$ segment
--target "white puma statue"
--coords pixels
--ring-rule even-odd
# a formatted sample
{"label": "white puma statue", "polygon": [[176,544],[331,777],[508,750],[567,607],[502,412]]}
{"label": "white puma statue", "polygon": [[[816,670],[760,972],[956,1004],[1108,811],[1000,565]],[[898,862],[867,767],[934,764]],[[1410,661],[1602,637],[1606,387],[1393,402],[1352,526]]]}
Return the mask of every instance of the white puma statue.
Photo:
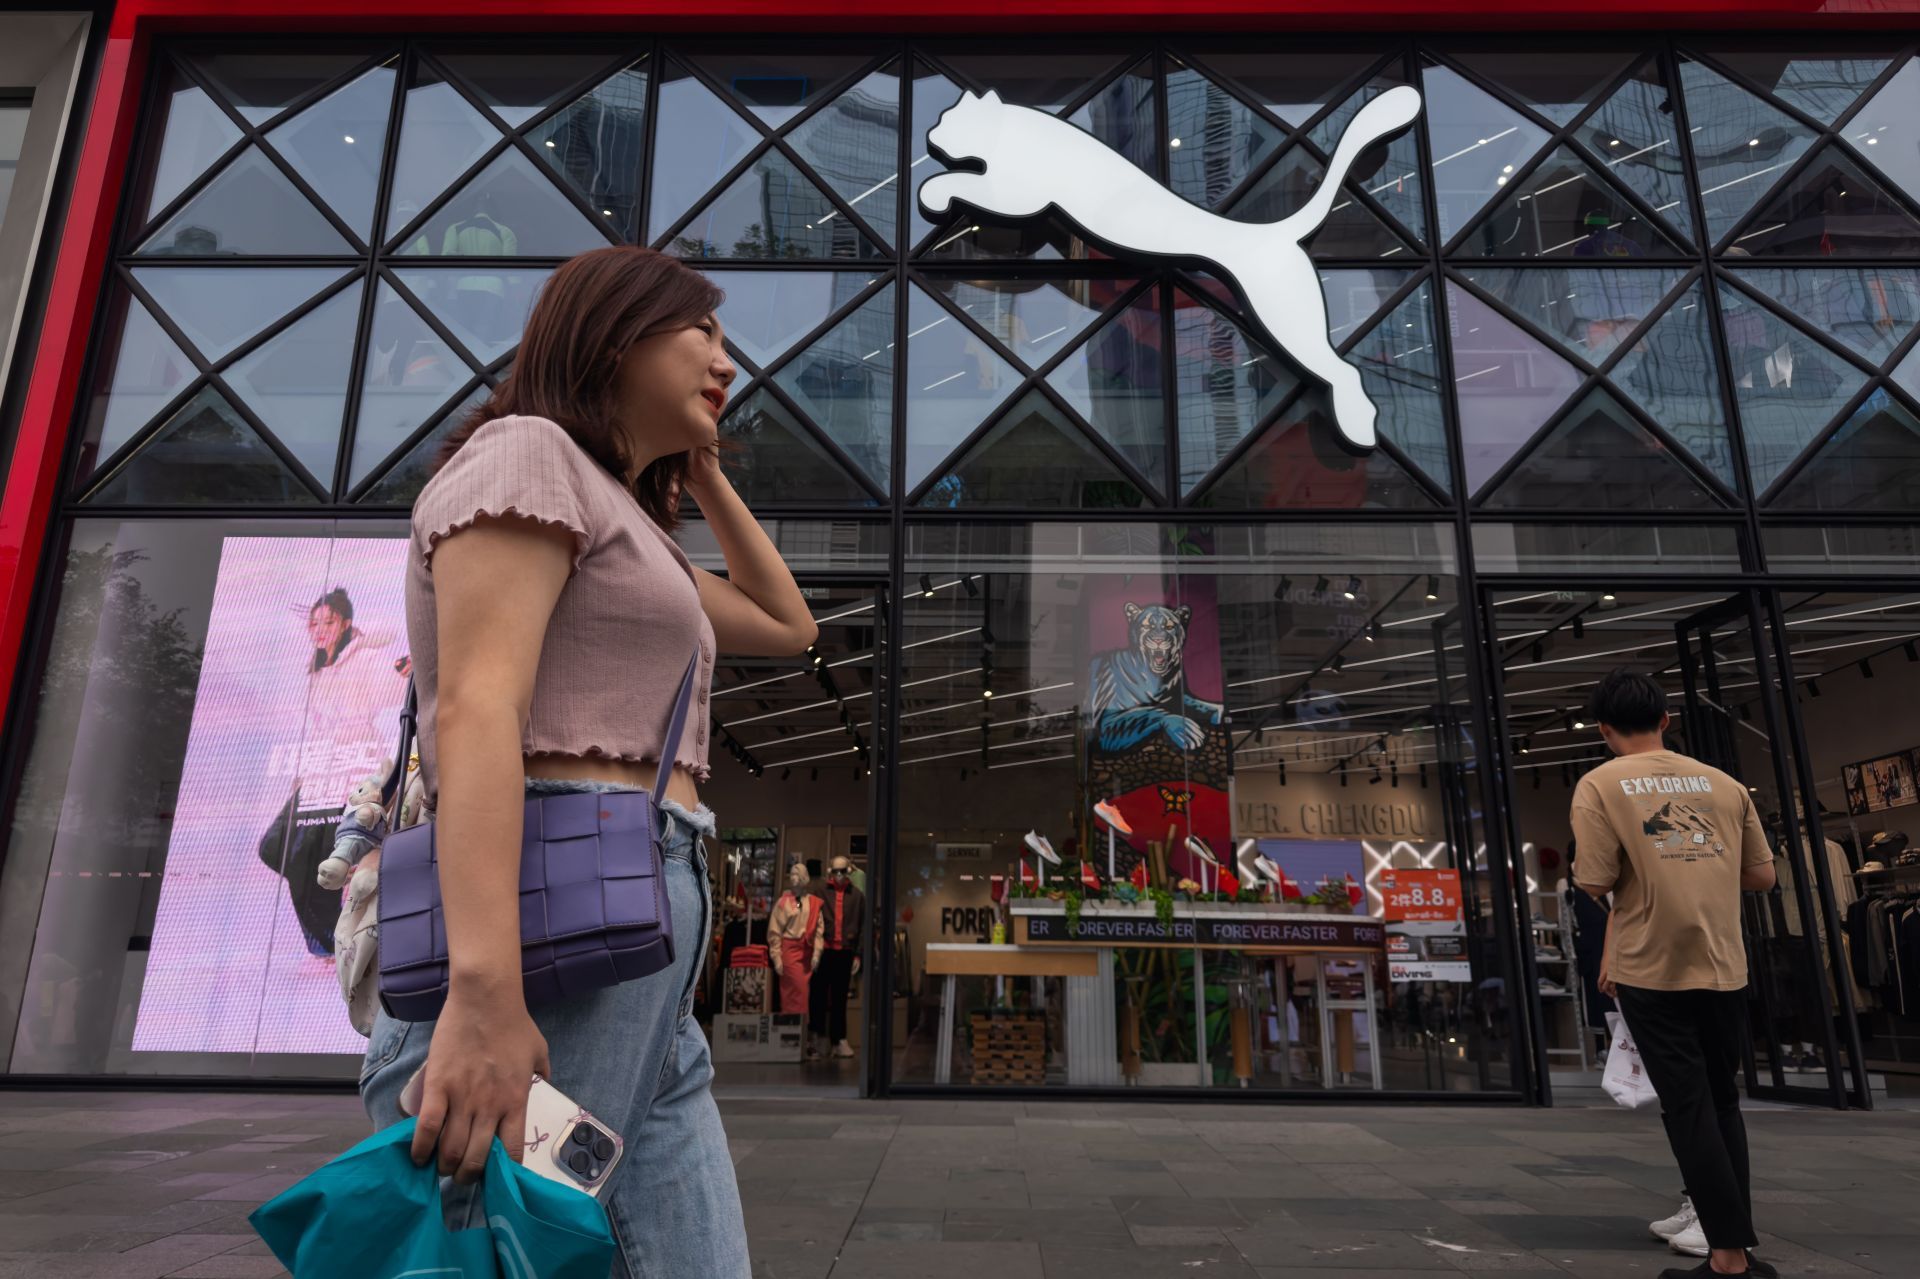
{"label": "white puma statue", "polygon": [[1241,223],[1217,215],[1178,197],[1120,154],[1073,124],[1037,109],[1004,104],[995,92],[967,94],[944,112],[928,136],[930,146],[949,162],[984,161],[984,172],[948,171],[928,178],[919,188],[920,203],[932,214],[944,213],[956,199],[996,217],[1026,218],[1056,207],[1094,239],[1131,253],[1201,260],[1236,283],[1252,315],[1275,345],[1329,388],[1338,430],[1357,449],[1374,446],[1376,411],[1357,369],[1339,357],[1329,339],[1326,307],[1317,271],[1302,243],[1322,226],[1355,159],[1374,143],[1411,125],[1422,105],[1417,89],[1400,85],[1369,101],[1351,121],[1338,141],[1325,178],[1304,206],[1276,223]]}

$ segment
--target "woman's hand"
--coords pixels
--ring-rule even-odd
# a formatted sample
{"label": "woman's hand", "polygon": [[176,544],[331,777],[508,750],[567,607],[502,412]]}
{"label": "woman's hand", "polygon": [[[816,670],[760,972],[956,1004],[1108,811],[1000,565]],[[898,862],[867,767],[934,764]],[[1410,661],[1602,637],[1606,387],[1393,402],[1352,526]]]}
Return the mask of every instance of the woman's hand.
{"label": "woman's hand", "polygon": [[727,483],[719,461],[719,449],[717,444],[693,449],[688,451],[688,467],[685,484],[688,492],[698,501],[717,484]]}
{"label": "woman's hand", "polygon": [[424,1070],[424,1090],[411,1152],[416,1165],[424,1164],[438,1146],[438,1171],[468,1185],[481,1179],[493,1137],[498,1134],[510,1157],[519,1162],[525,1134],[527,1100],[533,1076],[550,1074],[547,1043],[525,1009],[523,994],[516,988],[504,988],[497,993],[465,991],[456,983],[435,1025]]}

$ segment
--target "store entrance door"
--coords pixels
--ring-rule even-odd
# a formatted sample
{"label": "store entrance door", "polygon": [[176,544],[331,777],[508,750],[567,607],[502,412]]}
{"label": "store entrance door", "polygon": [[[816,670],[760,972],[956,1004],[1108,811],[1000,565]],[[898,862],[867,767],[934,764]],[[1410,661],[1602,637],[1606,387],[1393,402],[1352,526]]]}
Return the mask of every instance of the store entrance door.
{"label": "store entrance door", "polygon": [[1753,793],[1774,850],[1778,884],[1773,891],[1741,895],[1749,975],[1748,1003],[1751,1038],[1742,1050],[1746,1090],[1751,1097],[1845,1108],[1848,1092],[1835,1022],[1837,991],[1818,942],[1833,925],[1822,910],[1809,860],[1810,837],[1795,814],[1803,813],[1779,691],[1779,656],[1771,647],[1759,597],[1744,589],[1677,621],[1674,631],[1682,696],[1674,747],[1735,777]]}

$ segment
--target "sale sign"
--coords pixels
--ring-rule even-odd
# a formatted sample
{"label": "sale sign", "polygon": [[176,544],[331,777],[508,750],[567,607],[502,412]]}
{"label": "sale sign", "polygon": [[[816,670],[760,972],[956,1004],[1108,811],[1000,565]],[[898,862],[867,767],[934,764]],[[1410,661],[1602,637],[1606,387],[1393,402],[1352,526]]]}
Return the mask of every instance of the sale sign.
{"label": "sale sign", "polygon": [[1452,922],[1461,919],[1461,893],[1459,871],[1450,869],[1429,869],[1413,870],[1391,869],[1380,872],[1377,884],[1382,895],[1384,921]]}

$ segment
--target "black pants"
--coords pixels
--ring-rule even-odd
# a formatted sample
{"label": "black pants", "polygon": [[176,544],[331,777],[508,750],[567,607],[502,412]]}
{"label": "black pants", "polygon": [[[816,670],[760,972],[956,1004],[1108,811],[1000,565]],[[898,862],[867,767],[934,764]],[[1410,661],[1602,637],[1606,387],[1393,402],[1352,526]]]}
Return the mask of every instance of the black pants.
{"label": "black pants", "polygon": [[810,1029],[836,1043],[847,1037],[847,1009],[856,951],[827,949],[822,952],[819,966],[812,975],[809,991],[810,1015]]}
{"label": "black pants", "polygon": [[320,810],[302,812],[297,809],[297,796],[290,800],[263,836],[257,851],[261,861],[286,879],[295,916],[303,932],[306,947],[315,957],[334,954],[334,930],[341,908],[341,890],[321,887],[317,881],[317,866],[331,854],[339,813]]}
{"label": "black pants", "polygon": [[1661,1104],[1667,1136],[1710,1247],[1729,1249],[1752,1247],[1757,1241],[1752,1222],[1748,1148],[1735,1078],[1745,1026],[1746,992],[1701,990],[1661,991],[1618,985],[1618,1003]]}

